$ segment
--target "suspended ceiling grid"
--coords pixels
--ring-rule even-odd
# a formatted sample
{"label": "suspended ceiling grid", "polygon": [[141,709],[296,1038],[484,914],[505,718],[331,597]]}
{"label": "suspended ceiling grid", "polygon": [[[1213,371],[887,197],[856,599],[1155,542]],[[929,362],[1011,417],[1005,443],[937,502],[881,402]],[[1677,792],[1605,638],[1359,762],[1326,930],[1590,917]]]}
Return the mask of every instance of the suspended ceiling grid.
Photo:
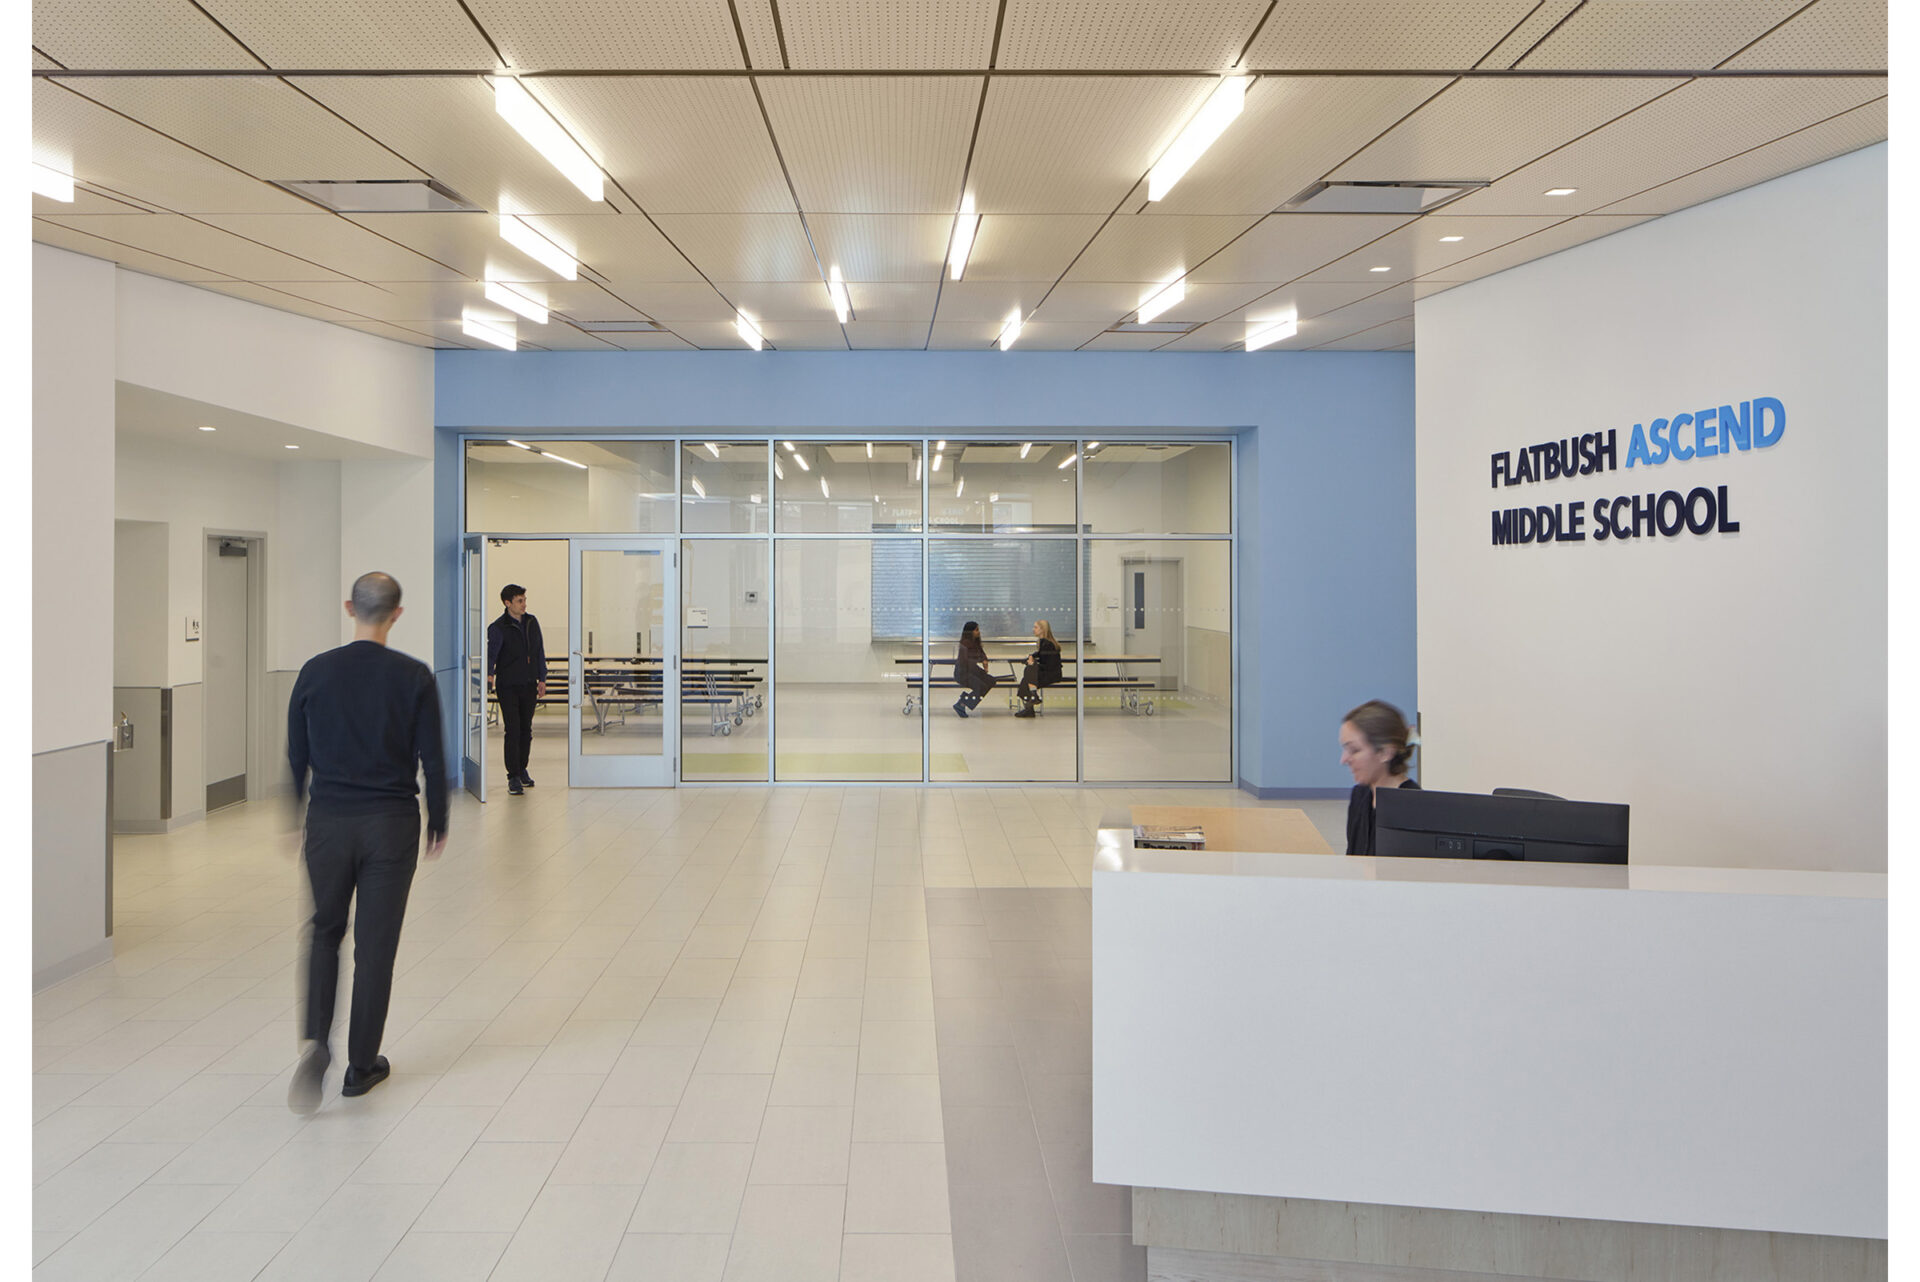
{"label": "suspended ceiling grid", "polygon": [[[1409,349],[1414,300],[1887,138],[1885,0],[977,0],[543,0],[399,0],[378,6],[290,0],[150,0],[135,9],[83,0],[35,0],[34,159],[77,178],[74,203],[34,196],[35,240],[414,345],[467,348],[462,312],[511,317],[483,299],[484,278],[512,280],[554,309],[550,324],[517,323],[523,349],[739,350],[735,310],[751,314],[774,349],[986,349],[1014,311],[1027,318],[1019,349],[1231,351],[1253,324],[1297,314],[1299,333],[1269,349]],[[1422,216],[1275,212],[1315,181],[1483,179],[1489,186]],[[271,185],[271,179],[436,179],[486,212],[338,215]],[[496,114],[488,75],[513,73],[607,174],[606,199],[590,202]],[[1228,70],[1252,76],[1243,113],[1163,201],[1146,202],[1146,174]],[[500,213],[515,214],[581,259],[580,280],[568,282],[499,239]],[[948,279],[946,252],[964,194],[982,216],[964,278]],[[1160,318],[1173,332],[1124,330],[1143,298],[1180,277],[1187,297]],[[854,314],[839,323],[824,281],[839,267]],[[658,329],[594,332],[609,321]]]}

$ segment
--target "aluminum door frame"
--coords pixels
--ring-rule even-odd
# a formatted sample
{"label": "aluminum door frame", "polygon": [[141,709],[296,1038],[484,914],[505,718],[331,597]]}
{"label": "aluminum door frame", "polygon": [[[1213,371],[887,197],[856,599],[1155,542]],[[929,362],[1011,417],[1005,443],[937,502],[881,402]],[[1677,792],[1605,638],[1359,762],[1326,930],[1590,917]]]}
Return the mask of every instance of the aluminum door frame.
{"label": "aluminum door frame", "polygon": [[[460,616],[463,639],[462,662],[464,683],[459,747],[463,787],[479,801],[486,802],[486,765],[487,734],[486,628],[489,621],[484,610],[486,575],[487,537],[481,533],[462,535]],[[474,592],[477,581],[481,610],[476,626]],[[478,742],[477,759],[469,750]]]}
{"label": "aluminum door frame", "polygon": [[[672,535],[569,537],[568,562],[570,648],[567,657],[568,705],[568,782],[570,787],[674,787],[678,785],[680,741],[680,690],[679,537]],[[612,551],[660,556],[662,568],[661,624],[663,669],[661,751],[656,755],[590,755],[583,752],[584,666],[584,598],[582,575],[583,552]]]}

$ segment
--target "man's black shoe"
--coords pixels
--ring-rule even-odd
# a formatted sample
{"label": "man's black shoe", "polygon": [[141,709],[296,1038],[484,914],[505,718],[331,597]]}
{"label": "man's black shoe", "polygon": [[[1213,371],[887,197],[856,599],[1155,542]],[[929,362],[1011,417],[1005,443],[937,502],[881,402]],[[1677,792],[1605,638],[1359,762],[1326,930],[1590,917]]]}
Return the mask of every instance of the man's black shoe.
{"label": "man's black shoe", "polygon": [[510,777],[508,786],[510,794],[515,795],[523,795],[524,791],[521,781],[517,776]]}
{"label": "man's black shoe", "polygon": [[527,772],[523,770],[520,774],[519,778],[523,787],[530,788],[535,786],[535,782]]}
{"label": "man's black shoe", "polygon": [[371,1068],[363,1069],[350,1066],[346,1071],[341,1094],[346,1097],[355,1097],[365,1094],[374,1086],[387,1079],[390,1074],[390,1064],[385,1056],[377,1056]]}
{"label": "man's black shoe", "polygon": [[305,1114],[314,1112],[320,1104],[323,1078],[330,1063],[330,1049],[323,1043],[316,1043],[311,1046],[295,1069],[289,1086],[288,1105],[295,1112]]}

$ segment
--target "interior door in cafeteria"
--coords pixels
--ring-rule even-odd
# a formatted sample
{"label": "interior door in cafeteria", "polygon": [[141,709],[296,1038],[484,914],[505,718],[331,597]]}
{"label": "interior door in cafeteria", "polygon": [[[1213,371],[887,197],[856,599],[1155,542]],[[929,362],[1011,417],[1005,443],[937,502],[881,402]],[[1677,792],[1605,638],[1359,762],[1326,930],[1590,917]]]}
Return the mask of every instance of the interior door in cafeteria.
{"label": "interior door in cafeteria", "polygon": [[683,697],[704,697],[685,692],[680,668],[677,548],[674,540],[654,538],[595,538],[569,539],[570,650],[567,659],[568,686],[569,784],[575,787],[665,787],[674,785],[678,775],[679,721]]}

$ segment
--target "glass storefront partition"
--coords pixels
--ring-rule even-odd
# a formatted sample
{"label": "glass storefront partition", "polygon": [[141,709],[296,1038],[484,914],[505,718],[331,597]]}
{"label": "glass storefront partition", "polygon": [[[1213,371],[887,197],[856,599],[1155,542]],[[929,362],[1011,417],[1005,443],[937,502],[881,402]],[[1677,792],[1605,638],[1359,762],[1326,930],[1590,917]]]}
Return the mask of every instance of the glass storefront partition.
{"label": "glass storefront partition", "polygon": [[700,441],[682,442],[680,495],[684,533],[693,534],[740,533],[765,533],[769,531],[771,506],[768,500],[768,441]]}
{"label": "glass storefront partition", "polygon": [[688,539],[681,542],[683,576],[681,634],[683,780],[765,782],[768,777],[768,656],[770,608],[769,544],[759,539]]}
{"label": "glass storefront partition", "polygon": [[777,499],[776,531],[780,533],[856,533],[913,532],[921,529],[922,459],[919,442],[855,441],[786,441],[776,442],[773,489]]}
{"label": "glass storefront partition", "polygon": [[466,445],[466,524],[469,531],[493,533],[675,533],[674,443],[670,441],[541,441],[469,440]]}

